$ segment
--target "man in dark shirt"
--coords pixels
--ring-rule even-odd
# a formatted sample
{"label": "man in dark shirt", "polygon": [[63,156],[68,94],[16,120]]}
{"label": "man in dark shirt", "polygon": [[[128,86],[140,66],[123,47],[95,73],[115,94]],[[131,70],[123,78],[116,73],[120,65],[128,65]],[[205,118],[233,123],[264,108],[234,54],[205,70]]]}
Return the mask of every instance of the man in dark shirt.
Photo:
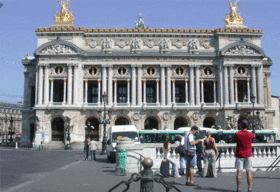
{"label": "man in dark shirt", "polygon": [[[197,165],[198,171],[195,173],[202,173],[202,162],[201,164],[202,156],[201,158],[202,151],[203,145],[202,147],[202,142],[200,142],[196,144],[196,148],[197,160]],[[205,138],[205,135],[204,137],[203,132],[199,131],[198,130],[198,134],[194,137],[197,139],[201,139]]]}
{"label": "man in dark shirt", "polygon": [[236,149],[236,155],[235,153],[236,159],[235,166],[237,170],[236,182],[237,184],[237,192],[240,192],[242,177],[242,168],[246,169],[247,177],[248,188],[248,192],[252,192],[252,175],[251,171],[252,165],[252,142],[254,137],[253,133],[247,131],[247,128],[249,125],[247,120],[242,120],[239,128],[241,129],[240,132],[236,133],[234,136],[234,140],[237,144]]}

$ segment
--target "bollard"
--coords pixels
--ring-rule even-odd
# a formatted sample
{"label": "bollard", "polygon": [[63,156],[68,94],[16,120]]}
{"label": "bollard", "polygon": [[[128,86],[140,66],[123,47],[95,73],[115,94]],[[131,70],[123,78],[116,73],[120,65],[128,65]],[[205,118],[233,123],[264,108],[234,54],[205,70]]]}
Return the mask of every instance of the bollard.
{"label": "bollard", "polygon": [[143,164],[144,169],[141,173],[140,191],[141,192],[153,192],[153,180],[154,182],[153,172],[151,168],[153,166],[153,162],[151,158],[147,157],[142,162],[142,166]]}
{"label": "bollard", "polygon": [[15,149],[18,149],[18,142],[16,142]]}

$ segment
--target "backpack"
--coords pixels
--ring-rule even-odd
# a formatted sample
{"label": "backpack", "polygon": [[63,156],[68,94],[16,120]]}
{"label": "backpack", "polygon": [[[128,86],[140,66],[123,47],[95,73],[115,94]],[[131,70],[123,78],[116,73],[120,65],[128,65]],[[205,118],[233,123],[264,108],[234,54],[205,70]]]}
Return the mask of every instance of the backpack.
{"label": "backpack", "polygon": [[186,150],[185,152],[185,147],[182,145],[181,145],[176,148],[177,154],[178,152],[180,156],[185,156]]}

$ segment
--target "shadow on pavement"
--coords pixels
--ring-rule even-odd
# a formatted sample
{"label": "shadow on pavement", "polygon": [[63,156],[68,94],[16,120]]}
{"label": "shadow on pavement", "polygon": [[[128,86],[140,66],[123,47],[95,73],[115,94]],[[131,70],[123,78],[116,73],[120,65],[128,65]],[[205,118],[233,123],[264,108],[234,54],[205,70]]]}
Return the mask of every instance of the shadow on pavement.
{"label": "shadow on pavement", "polygon": [[208,187],[203,187],[197,186],[193,189],[200,190],[208,190],[212,191],[227,192],[235,192],[235,190],[227,190],[218,188]]}
{"label": "shadow on pavement", "polygon": [[253,177],[253,179],[273,179],[280,180],[280,178],[266,177]]}

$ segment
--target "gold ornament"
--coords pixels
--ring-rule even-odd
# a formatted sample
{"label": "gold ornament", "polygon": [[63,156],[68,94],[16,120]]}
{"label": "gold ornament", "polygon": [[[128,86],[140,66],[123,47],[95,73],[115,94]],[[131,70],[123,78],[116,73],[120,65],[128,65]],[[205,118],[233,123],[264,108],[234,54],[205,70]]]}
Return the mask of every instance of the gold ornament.
{"label": "gold ornament", "polygon": [[238,15],[237,11],[239,6],[239,0],[235,0],[237,1],[235,3],[231,3],[231,2],[232,1],[228,0],[230,8],[230,14],[226,14],[226,17],[224,21],[226,22],[226,25],[234,25],[238,26],[243,25],[243,19],[241,18],[241,14],[239,13]]}
{"label": "gold ornament", "polygon": [[60,1],[56,1],[60,4],[58,5],[61,5],[61,9],[59,13],[57,12],[56,11],[57,15],[55,16],[55,20],[56,24],[72,24],[74,19],[73,14],[72,16],[73,11],[71,11],[70,14],[68,8],[70,0],[67,0],[67,2],[63,1],[59,2]]}

